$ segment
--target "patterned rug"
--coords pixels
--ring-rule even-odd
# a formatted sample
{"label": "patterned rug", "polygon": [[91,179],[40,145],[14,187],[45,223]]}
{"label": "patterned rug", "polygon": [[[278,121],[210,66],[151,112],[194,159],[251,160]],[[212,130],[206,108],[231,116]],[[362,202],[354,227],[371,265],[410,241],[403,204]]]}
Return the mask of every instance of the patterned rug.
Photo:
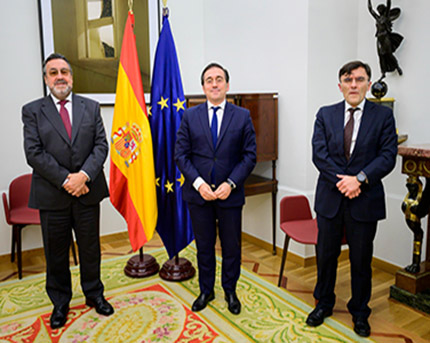
{"label": "patterned rug", "polygon": [[[216,297],[205,310],[195,313],[190,310],[191,304],[199,293],[197,276],[181,283],[163,281],[158,275],[143,279],[136,279],[125,276],[123,269],[130,255],[104,260],[102,264],[102,279],[105,285],[105,295],[116,310],[113,316],[107,317],[98,315],[93,308],[86,307],[79,283],[79,267],[72,267],[74,295],[71,303],[71,307],[65,327],[57,330],[51,330],[49,322],[52,306],[45,292],[45,275],[42,274],[0,284],[0,343],[21,342],[52,342],[153,343],[157,342],[168,343],[176,342],[180,343],[273,342],[372,342],[367,339],[361,339],[349,328],[331,318],[325,319],[325,324],[317,328],[308,327],[305,323],[306,315],[312,308],[283,289],[278,288],[251,272],[243,269],[238,285],[237,292],[242,304],[242,313],[236,317],[228,311],[220,283],[220,260],[218,260],[217,272]],[[157,249],[149,252],[160,264],[168,258],[164,249]],[[190,246],[180,254],[190,260],[196,266],[194,246]]]}

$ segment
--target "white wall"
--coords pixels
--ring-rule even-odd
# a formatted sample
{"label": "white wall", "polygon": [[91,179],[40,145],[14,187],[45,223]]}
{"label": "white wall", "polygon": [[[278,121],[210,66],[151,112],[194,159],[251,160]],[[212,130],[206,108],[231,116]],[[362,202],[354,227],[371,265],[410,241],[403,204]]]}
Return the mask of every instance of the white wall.
{"label": "white wall", "polygon": [[[341,100],[337,85],[337,71],[343,63],[352,59],[361,59],[370,63],[375,77],[380,75],[375,47],[374,22],[367,10],[366,1],[352,0],[304,0],[300,1],[286,0],[225,0],[211,1],[189,0],[169,0],[170,22],[175,40],[186,94],[202,93],[199,81],[201,69],[210,61],[218,61],[229,69],[231,76],[231,92],[262,92],[277,91],[279,95],[279,151],[278,170],[279,188],[278,201],[283,195],[298,193],[307,195],[312,203],[317,173],[311,162],[311,139],[314,117],[319,106]],[[0,190],[6,190],[11,179],[15,176],[29,171],[23,154],[20,110],[23,104],[43,95],[42,86],[39,32],[36,0],[16,0],[1,3],[0,8],[0,36],[5,53],[1,54],[0,101],[4,110],[0,120],[0,150],[3,163],[0,178]],[[394,30],[406,37],[396,55],[405,73],[401,78],[395,73],[388,75],[386,80],[390,89],[388,96],[396,97],[395,110],[399,130],[409,134],[411,143],[429,142],[425,94],[430,71],[427,64],[430,60],[427,34],[430,30],[428,16],[430,4],[427,0],[393,0],[394,5],[402,8],[402,15],[394,24]],[[406,192],[405,179],[398,166],[386,180],[388,219],[380,223],[375,245],[375,256],[401,266],[410,263],[412,252],[412,236],[405,224],[399,206]],[[247,198],[244,214],[244,230],[271,243],[271,196],[267,194]],[[102,234],[126,230],[124,222],[106,199],[102,206]],[[10,230],[0,213],[0,255],[10,251]],[[40,231],[27,229],[24,233],[24,249],[41,246]],[[111,126],[113,107],[102,107],[102,115],[109,135]],[[305,256],[312,253],[313,249],[307,249],[300,245],[291,245],[294,252]],[[270,175],[270,164],[265,163],[256,167],[259,173]],[[282,246],[283,236],[278,229],[277,245]]]}

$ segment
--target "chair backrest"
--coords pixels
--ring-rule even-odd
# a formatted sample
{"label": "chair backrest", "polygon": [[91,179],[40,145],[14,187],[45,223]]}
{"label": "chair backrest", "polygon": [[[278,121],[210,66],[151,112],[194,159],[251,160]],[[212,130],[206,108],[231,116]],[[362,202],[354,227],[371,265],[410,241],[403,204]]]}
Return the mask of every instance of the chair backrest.
{"label": "chair backrest", "polygon": [[11,183],[9,187],[9,208],[12,209],[17,208],[28,207],[28,203],[30,191],[32,175],[30,174],[25,174],[18,177],[14,179]]}
{"label": "chair backrest", "polygon": [[280,205],[280,223],[288,221],[303,220],[308,219],[312,219],[312,215],[308,199],[302,195],[295,196],[286,196],[281,200]]}

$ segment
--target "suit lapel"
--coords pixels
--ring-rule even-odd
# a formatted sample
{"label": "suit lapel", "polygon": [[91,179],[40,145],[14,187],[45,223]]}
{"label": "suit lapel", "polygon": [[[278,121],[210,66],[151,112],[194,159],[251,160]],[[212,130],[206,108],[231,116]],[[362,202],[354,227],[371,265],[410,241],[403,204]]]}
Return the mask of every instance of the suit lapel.
{"label": "suit lapel", "polygon": [[[333,120],[333,125],[336,144],[339,150],[339,154],[342,156],[345,156],[344,147],[344,127],[345,105],[345,101],[338,103],[336,107],[335,108]],[[345,159],[345,163],[346,161],[346,157],[344,157]]]}
{"label": "suit lapel", "polygon": [[220,144],[230,123],[232,119],[233,115],[233,106],[230,105],[227,100],[225,107],[223,116],[219,135],[217,140],[217,144],[216,146],[217,148]]}
{"label": "suit lapel", "polygon": [[204,133],[208,141],[209,146],[213,148],[212,135],[210,130],[209,121],[208,111],[207,102],[206,102],[202,104],[201,103],[198,115],[199,120],[202,130]]}
{"label": "suit lapel", "polygon": [[76,137],[78,132],[85,112],[85,104],[82,99],[74,94],[72,94],[72,119],[73,117],[72,126],[72,145]]}
{"label": "suit lapel", "polygon": [[47,95],[44,100],[41,107],[41,111],[45,117],[58,132],[65,142],[70,145],[71,143],[69,137],[65,128],[62,120],[57,108],[54,103],[50,95]]}

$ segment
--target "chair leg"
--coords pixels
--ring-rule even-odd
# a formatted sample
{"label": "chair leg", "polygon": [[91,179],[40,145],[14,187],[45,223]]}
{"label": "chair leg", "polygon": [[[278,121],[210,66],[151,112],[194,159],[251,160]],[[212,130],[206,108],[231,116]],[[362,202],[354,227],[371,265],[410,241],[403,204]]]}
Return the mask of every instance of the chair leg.
{"label": "chair leg", "polygon": [[290,237],[287,235],[285,235],[284,245],[282,258],[281,263],[280,271],[279,274],[278,287],[280,287],[284,269],[287,253]]}
{"label": "chair leg", "polygon": [[14,262],[15,260],[15,248],[16,242],[17,228],[14,224],[12,227],[12,237],[11,254],[11,262]]}
{"label": "chair leg", "polygon": [[72,240],[71,245],[71,249],[72,253],[75,266],[78,265],[76,251],[75,247],[75,243],[74,240]]}
{"label": "chair leg", "polygon": [[21,232],[24,227],[25,226],[16,226],[17,228],[16,240],[17,250],[17,257],[18,269],[18,273],[19,279],[22,279],[22,247]]}

